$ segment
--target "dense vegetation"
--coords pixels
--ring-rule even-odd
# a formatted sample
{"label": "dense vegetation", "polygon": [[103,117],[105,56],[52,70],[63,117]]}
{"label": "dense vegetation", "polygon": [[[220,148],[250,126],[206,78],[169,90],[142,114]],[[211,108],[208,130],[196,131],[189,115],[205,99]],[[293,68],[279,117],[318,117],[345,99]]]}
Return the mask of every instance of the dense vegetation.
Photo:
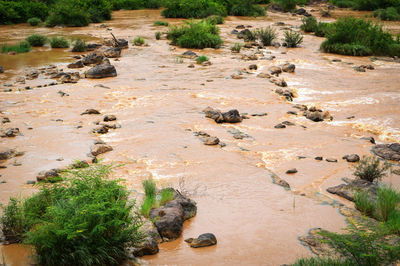
{"label": "dense vegetation", "polygon": [[200,49],[207,48],[218,48],[223,42],[219,35],[219,29],[216,25],[205,20],[196,22],[194,21],[184,22],[184,24],[180,26],[171,26],[168,31],[167,38],[172,41],[172,45],[177,45],[181,47],[188,48],[196,48]]}
{"label": "dense vegetation", "polygon": [[327,39],[321,45],[321,50],[326,52],[347,55],[359,56],[376,55],[400,56],[400,44],[399,39],[395,40],[391,34],[383,30],[381,25],[372,23],[372,22],[350,17],[343,17],[345,18],[340,18],[334,23],[332,23],[332,29],[328,30],[326,34]]}
{"label": "dense vegetation", "polygon": [[375,17],[379,17],[383,20],[400,20],[400,0],[331,0],[332,3],[340,7],[345,7],[352,8],[356,10],[376,11],[374,13]]}
{"label": "dense vegetation", "polygon": [[40,187],[40,191],[30,197],[24,199],[16,198],[11,198],[9,204],[3,208],[3,215],[0,219],[2,231],[8,240],[26,243],[33,246],[38,264],[43,265],[117,265],[126,257],[125,248],[129,245],[133,245],[142,239],[138,231],[140,224],[137,214],[133,214],[134,203],[128,202],[128,191],[115,180],[107,179],[112,167],[108,165],[95,165],[87,168],[67,171],[63,176],[65,181],[55,184],[43,183]]}
{"label": "dense vegetation", "polygon": [[25,53],[30,51],[31,49],[31,47],[29,43],[25,41],[22,41],[17,44],[13,45],[8,45],[6,44],[2,45],[1,52],[4,53],[12,52],[21,53]]}

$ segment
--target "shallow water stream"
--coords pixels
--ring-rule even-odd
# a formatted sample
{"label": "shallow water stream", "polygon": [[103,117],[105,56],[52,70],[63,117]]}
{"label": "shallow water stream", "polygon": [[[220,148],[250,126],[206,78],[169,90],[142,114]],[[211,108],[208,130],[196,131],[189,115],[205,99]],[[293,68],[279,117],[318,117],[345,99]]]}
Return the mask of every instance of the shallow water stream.
{"label": "shallow water stream", "polygon": [[[115,171],[114,176],[124,178],[129,189],[142,194],[141,181],[151,176],[162,186],[171,185],[188,193],[198,204],[198,215],[185,223],[182,237],[175,241],[161,244],[158,255],[142,257],[143,264],[170,265],[228,265],[237,264],[262,265],[278,265],[291,262],[300,257],[311,256],[311,252],[298,241],[297,236],[306,234],[310,228],[317,227],[338,231],[345,226],[345,218],[328,202],[339,201],[348,206],[352,204],[325,192],[327,187],[341,183],[341,177],[351,177],[351,164],[341,159],[346,154],[368,155],[373,144],[360,138],[373,136],[378,143],[400,142],[400,64],[380,60],[372,62],[368,57],[348,57],[322,53],[317,50],[324,39],[306,34],[301,48],[292,49],[268,47],[262,51],[266,57],[273,55],[275,60],[243,61],[240,54],[232,54],[229,47],[238,40],[229,32],[240,24],[257,28],[284,22],[286,26],[276,26],[281,40],[284,28],[301,25],[301,17],[269,12],[266,18],[248,18],[228,17],[220,28],[225,44],[221,49],[192,50],[211,59],[212,66],[187,68],[194,60],[179,57],[186,49],[170,46],[167,40],[156,41],[153,34],[157,31],[165,32],[168,28],[152,26],[155,20],[164,20],[175,23],[180,21],[163,19],[158,11],[119,11],[114,13],[114,20],[105,23],[118,38],[133,39],[136,35],[147,39],[148,46],[125,49],[119,61],[111,61],[118,71],[118,77],[99,80],[82,79],[76,84],[67,84],[10,92],[0,92],[0,115],[10,117],[11,123],[2,127],[18,127],[23,135],[12,138],[0,138],[0,146],[24,151],[25,155],[5,162],[6,168],[0,170],[0,179],[8,182],[0,185],[0,202],[5,203],[11,195],[29,195],[35,190],[25,182],[34,180],[38,171],[67,166],[76,159],[86,159],[95,136],[90,131],[102,116],[80,116],[88,108],[98,109],[103,114],[115,114],[122,127],[99,137],[112,146],[114,150],[101,156],[105,161],[124,164]],[[0,75],[2,85],[10,83],[28,67],[39,67],[51,63],[62,64],[73,61],[71,52],[63,50],[52,50],[43,48],[23,55],[0,55],[0,63],[7,71]],[[72,36],[86,36],[90,41],[110,36],[109,31],[97,24],[82,28],[49,29],[35,28],[24,25],[0,27],[0,42],[18,40],[34,32]],[[256,77],[259,72],[267,72],[268,67],[288,62],[296,64],[296,72],[280,75],[298,95],[291,104],[274,92],[277,87],[266,79]],[[250,117],[239,124],[218,124],[204,117],[202,110],[209,106],[225,111],[236,109]],[[315,105],[331,113],[334,121],[315,123],[300,115],[300,111],[293,108],[294,104]],[[216,246],[193,250],[182,240],[207,232],[214,233],[219,241]],[[9,265],[27,265],[27,252],[19,246],[3,246],[1,252]],[[218,137],[227,146],[205,146],[192,132],[201,130]],[[270,177],[271,171],[287,181],[293,190],[287,191],[273,183]],[[258,64],[258,70],[245,74],[241,80],[229,78],[233,74],[251,65]],[[233,129],[240,130],[251,137],[236,140],[228,131]],[[376,68],[362,73],[354,71],[353,66],[371,64]],[[391,175],[385,181],[400,189],[400,176]],[[277,130],[274,125],[287,120],[296,125]],[[338,158],[338,163],[314,160],[316,156]],[[41,76],[28,84],[48,84],[49,80]],[[391,23],[387,26],[395,32],[400,28],[400,23]],[[287,169],[297,167],[298,173],[291,175],[285,174]],[[346,11],[334,10],[332,16],[346,15]],[[59,97],[59,89],[70,96]],[[265,111],[267,116],[250,116]],[[297,111],[299,115],[288,115],[287,111]],[[241,54],[253,53],[247,49],[243,49]],[[110,88],[94,86],[100,84]]]}

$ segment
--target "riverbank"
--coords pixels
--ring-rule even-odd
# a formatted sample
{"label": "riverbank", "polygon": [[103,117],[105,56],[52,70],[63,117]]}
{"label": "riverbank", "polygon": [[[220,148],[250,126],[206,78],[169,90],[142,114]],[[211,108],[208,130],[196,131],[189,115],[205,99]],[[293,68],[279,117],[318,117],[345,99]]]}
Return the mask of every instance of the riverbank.
{"label": "riverbank", "polygon": [[[240,40],[230,33],[238,24],[257,28],[272,25],[279,30],[279,40],[285,28],[299,27],[302,17],[270,12],[265,18],[244,18],[228,17],[225,24],[220,26],[224,46],[220,49],[192,50],[211,59],[212,66],[199,66],[191,59],[180,57],[187,50],[168,45],[168,40],[155,41],[154,32],[167,30],[153,25],[154,20],[164,20],[157,11],[115,11],[113,20],[106,23],[106,29],[94,24],[84,28],[62,29],[65,34],[92,36],[98,38],[110,37],[108,27],[115,36],[129,40],[139,35],[146,39],[148,46],[125,49],[119,61],[110,60],[119,73],[117,77],[98,80],[81,79],[77,84],[64,84],[18,92],[1,92],[1,112],[12,120],[6,127],[18,127],[24,135],[0,140],[1,147],[14,148],[26,154],[16,158],[18,166],[11,160],[6,162],[7,169],[0,169],[1,179],[8,183],[0,184],[1,202],[6,203],[10,195],[29,195],[33,190],[26,182],[35,178],[39,171],[66,166],[76,159],[86,159],[95,136],[90,132],[95,127],[93,123],[105,114],[115,114],[121,127],[99,137],[113,147],[113,151],[103,155],[104,161],[124,164],[113,176],[125,179],[129,190],[141,192],[141,181],[151,176],[158,182],[184,188],[191,193],[198,206],[198,215],[185,224],[182,237],[175,241],[160,245],[160,254],[142,258],[151,264],[229,264],[245,261],[250,264],[262,264],[275,265],[293,262],[296,258],[310,256],[308,249],[301,245],[297,238],[313,227],[322,227],[327,230],[338,231],[345,226],[345,218],[333,207],[324,203],[333,200],[352,205],[326,192],[326,188],[341,183],[340,178],[351,175],[351,164],[340,158],[347,154],[368,155],[373,144],[361,137],[374,137],[377,143],[399,142],[399,111],[397,107],[400,64],[380,60],[372,62],[368,57],[349,57],[320,53],[317,48],[324,39],[306,34],[301,48],[268,47],[262,50],[258,60],[243,60],[242,55],[255,55],[256,48],[243,49],[240,54],[232,54],[229,47]],[[267,68],[289,62],[296,65],[295,73],[284,73],[280,75],[299,96],[292,102],[287,102],[274,91],[279,87],[256,75],[269,72]],[[218,124],[204,117],[202,110],[209,106],[225,111],[236,109],[250,117],[237,124]],[[303,117],[293,104],[304,104],[328,110],[334,121],[314,122]],[[192,249],[182,240],[206,232],[214,232],[218,238],[218,245],[202,249]],[[192,132],[203,131],[218,138],[227,145],[223,148],[204,145]],[[272,183],[270,170],[290,184],[291,192]],[[355,72],[353,66],[374,64],[375,71]],[[100,110],[101,116],[80,116],[88,107]],[[384,181],[400,188],[399,176],[393,175]],[[234,129],[251,136],[236,140],[231,133]],[[278,129],[273,126],[288,120],[296,125]],[[335,158],[339,162],[316,161],[317,156]],[[28,35],[34,32],[21,26],[18,36]],[[292,167],[299,171],[290,175],[284,173]],[[257,64],[257,70],[248,70],[251,64]],[[391,27],[396,31],[400,26],[392,22]],[[60,90],[70,95],[62,97],[58,94]],[[240,71],[242,79],[233,79]],[[34,63],[30,66],[39,67],[42,63]],[[251,116],[259,113],[268,113],[263,116]],[[44,82],[43,76],[34,82]],[[10,76],[6,82],[12,81],[15,76]],[[276,22],[283,22],[284,26],[277,26]],[[171,24],[180,21],[168,19]],[[192,62],[196,67],[187,68]],[[16,67],[14,71],[23,71]]]}

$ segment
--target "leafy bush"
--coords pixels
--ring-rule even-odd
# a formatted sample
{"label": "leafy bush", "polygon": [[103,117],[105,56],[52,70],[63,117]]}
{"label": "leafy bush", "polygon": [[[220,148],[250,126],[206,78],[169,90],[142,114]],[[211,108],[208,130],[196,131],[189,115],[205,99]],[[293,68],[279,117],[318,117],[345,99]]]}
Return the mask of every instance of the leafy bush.
{"label": "leafy bush", "polygon": [[224,22],[224,17],[223,17],[219,15],[214,15],[207,17],[206,20],[208,22],[211,24],[223,24]]}
{"label": "leafy bush", "polygon": [[390,33],[383,31],[382,27],[378,24],[373,24],[372,22],[350,17],[345,17],[343,18],[339,18],[336,22],[332,24],[333,29],[327,34],[327,39],[321,45],[321,49],[326,52],[330,52],[348,55],[369,55],[373,54],[378,55],[395,55],[399,52],[400,56],[400,50],[397,46],[396,42],[393,38]]}
{"label": "leafy bush", "polygon": [[155,36],[156,40],[160,40],[161,38],[161,32],[157,31],[155,34]]}
{"label": "leafy bush", "polygon": [[145,44],[145,39],[141,37],[135,37],[133,41],[133,44],[136,46],[141,46]]}
{"label": "leafy bush", "polygon": [[286,43],[288,48],[294,48],[298,46],[298,45],[302,43],[303,39],[303,37],[300,33],[292,31],[285,31],[284,34],[284,39]]}
{"label": "leafy bush", "polygon": [[226,8],[222,4],[212,0],[170,0],[166,2],[166,9],[162,11],[162,16],[169,18],[204,18],[213,15],[227,16]]}
{"label": "leafy bush", "polygon": [[272,43],[277,37],[276,30],[269,26],[268,27],[260,29],[259,28],[256,32],[256,35],[260,40],[264,46],[270,46]]}
{"label": "leafy bush", "polygon": [[355,168],[353,175],[363,180],[370,181],[368,182],[372,182],[375,180],[379,180],[386,175],[386,173],[390,166],[388,163],[381,163],[381,162],[377,157],[371,156],[372,157],[363,156],[359,163]]}
{"label": "leafy bush", "polygon": [[400,15],[398,11],[395,7],[389,7],[385,9],[378,9],[374,11],[374,17],[378,17],[383,20],[393,21],[397,21],[400,20]]}
{"label": "leafy bush", "polygon": [[341,8],[350,8],[354,6],[354,4],[353,0],[335,0],[331,1],[333,4]]}
{"label": "leafy bush", "polygon": [[318,24],[316,19],[313,17],[312,16],[308,17],[302,18],[302,25],[300,26],[301,30],[305,31],[306,32],[315,32],[316,29]]}
{"label": "leafy bush", "polygon": [[168,22],[162,21],[155,21],[153,24],[153,25],[158,26],[167,26],[170,24]]}
{"label": "leafy bush", "polygon": [[223,42],[219,36],[219,30],[215,25],[205,21],[193,22],[195,21],[189,21],[180,26],[171,26],[168,31],[167,38],[171,40],[173,45],[177,45],[181,47],[188,48],[197,48],[201,49],[206,48],[219,48]]}
{"label": "leafy bush", "polygon": [[19,53],[25,53],[30,51],[31,49],[31,47],[28,42],[24,41],[21,42],[20,41],[18,45],[10,45],[4,44],[2,47],[2,53],[14,52]]}
{"label": "leafy bush", "polygon": [[49,16],[46,21],[46,26],[51,27],[58,25],[73,26],[85,26],[92,22],[101,22],[105,20],[111,19],[111,4],[106,0],[88,0],[84,1],[80,0],[58,0],[52,9]]}
{"label": "leafy bush", "polygon": [[[137,216],[132,216],[133,203],[128,203],[128,191],[115,180],[107,179],[112,167],[108,165],[96,165],[88,168],[68,171],[66,181],[61,184],[47,185],[41,186],[39,192],[31,197],[20,201],[11,199],[10,204],[6,206],[1,219],[3,231],[9,232],[16,231],[22,236],[23,242],[34,247],[37,263],[41,265],[116,265],[126,258],[125,249],[128,245],[133,245],[141,240],[141,236],[138,231],[140,224]],[[13,212],[7,211],[15,206],[17,211]]]}
{"label": "leafy bush", "polygon": [[239,53],[241,49],[243,46],[241,43],[236,43],[232,46],[231,47],[231,51],[234,52]]}
{"label": "leafy bush", "polygon": [[319,37],[325,37],[332,29],[333,31],[332,23],[318,22],[317,26],[314,32],[315,35]]}
{"label": "leafy bush", "polygon": [[209,61],[209,58],[207,56],[203,55],[196,58],[197,65],[198,64],[202,64],[204,62]]}
{"label": "leafy bush", "polygon": [[296,0],[277,0],[276,2],[285,10],[283,11],[290,12],[291,12],[295,10],[296,8]]}
{"label": "leafy bush", "polygon": [[40,18],[34,17],[35,18],[31,18],[27,20],[27,23],[31,25],[32,26],[38,26],[41,22],[42,24],[42,20]]}
{"label": "leafy bush", "polygon": [[9,0],[0,0],[0,24],[6,24],[21,23],[25,22],[30,18],[36,17],[42,20],[46,18],[48,14],[49,10],[49,5],[43,1],[18,0],[11,1]]}
{"label": "leafy bush", "polygon": [[246,30],[244,33],[243,39],[246,41],[256,41],[257,37],[257,32],[256,30],[250,31],[252,30]]}
{"label": "leafy bush", "polygon": [[35,47],[39,47],[44,46],[47,41],[47,37],[39,34],[33,34],[26,38],[26,40],[31,46]]}
{"label": "leafy bush", "polygon": [[363,222],[356,226],[352,224],[349,225],[344,234],[340,234],[331,232],[323,232],[320,234],[328,238],[328,243],[338,252],[347,259],[347,261],[353,265],[389,265],[398,261],[400,257],[400,244],[393,244],[395,240],[391,237],[387,235],[387,230],[381,226],[368,225],[367,222]]}
{"label": "leafy bush", "polygon": [[255,1],[249,0],[245,0],[241,1],[235,1],[233,5],[228,7],[229,13],[229,15],[238,16],[255,16],[253,17],[261,16],[265,16],[266,14],[265,8],[255,4]]}
{"label": "leafy bush", "polygon": [[53,48],[69,48],[70,45],[68,41],[65,37],[52,37],[50,40],[50,46]]}
{"label": "leafy bush", "polygon": [[74,45],[72,49],[72,52],[82,52],[86,51],[86,42],[79,38],[74,42]]}

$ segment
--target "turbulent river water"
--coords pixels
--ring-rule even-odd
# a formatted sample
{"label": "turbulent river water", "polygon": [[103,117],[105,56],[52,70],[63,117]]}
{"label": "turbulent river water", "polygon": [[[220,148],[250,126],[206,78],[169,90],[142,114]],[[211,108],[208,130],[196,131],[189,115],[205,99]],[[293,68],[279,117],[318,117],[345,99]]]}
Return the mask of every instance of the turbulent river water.
{"label": "turbulent river water", "polygon": [[[114,19],[106,22],[107,29],[95,24],[81,28],[34,28],[26,25],[0,26],[0,42],[15,42],[35,32],[50,35],[80,36],[91,42],[110,36],[110,31],[119,38],[131,40],[137,35],[147,39],[148,46],[125,49],[119,61],[111,61],[118,71],[118,77],[99,80],[83,79],[76,83],[9,92],[0,91],[0,115],[9,117],[11,121],[6,127],[18,127],[23,135],[12,138],[0,138],[0,147],[14,148],[26,154],[3,163],[8,167],[0,170],[0,179],[7,182],[0,185],[0,202],[6,203],[10,196],[29,195],[36,190],[25,182],[34,179],[39,171],[67,166],[76,159],[85,159],[96,136],[90,132],[99,116],[80,116],[88,108],[98,109],[103,114],[115,114],[122,127],[99,137],[112,146],[114,150],[101,156],[104,162],[123,164],[112,176],[125,179],[126,186],[134,193],[142,194],[141,181],[151,176],[162,186],[170,185],[188,192],[198,205],[198,215],[185,223],[182,236],[175,241],[161,244],[159,254],[142,258],[143,264],[180,265],[228,265],[237,264],[262,265],[276,265],[293,262],[297,258],[311,256],[311,252],[298,241],[298,236],[306,234],[310,228],[319,227],[339,232],[345,225],[345,218],[327,202],[339,201],[347,205],[351,204],[326,192],[327,187],[340,184],[342,177],[352,177],[351,164],[341,159],[346,154],[369,155],[372,144],[361,137],[374,137],[377,143],[400,142],[400,63],[381,60],[371,61],[369,57],[350,57],[321,53],[318,46],[325,39],[306,34],[300,48],[269,47],[262,50],[266,57],[275,56],[275,60],[244,61],[240,55],[252,52],[244,48],[240,54],[232,54],[229,47],[239,40],[229,32],[240,24],[254,28],[272,25],[277,29],[281,40],[284,28],[301,25],[301,17],[269,12],[266,17],[258,18],[227,17],[225,24],[219,26],[224,43],[221,49],[192,50],[210,58],[212,65],[187,68],[194,60],[179,57],[186,50],[169,45],[166,39],[155,41],[154,33],[167,28],[152,26],[155,19],[177,23],[181,20],[161,18],[159,10],[121,11],[113,13]],[[5,73],[0,75],[0,83],[11,83],[29,67],[39,67],[49,64],[65,65],[74,61],[69,50],[41,48],[27,54],[13,55],[0,55],[0,65],[4,66]],[[281,75],[298,96],[291,104],[274,92],[277,87],[266,79],[256,77],[258,73],[267,72],[268,67],[288,62],[296,64],[296,73],[285,73]],[[227,111],[235,108],[251,117],[238,124],[218,124],[204,117],[202,110],[208,106]],[[333,117],[333,121],[315,123],[300,115],[290,115],[294,104],[304,104],[328,110]],[[28,251],[20,245],[2,246],[1,252],[8,265],[29,265]],[[207,232],[213,232],[219,241],[216,246],[200,249],[192,249],[182,240]],[[205,146],[192,132],[201,130],[218,137],[227,146]],[[244,79],[231,79],[231,75],[251,65],[258,64],[258,70],[243,75]],[[272,171],[290,184],[291,192],[273,183],[270,177]],[[365,13],[342,10],[332,10],[333,17],[322,20],[331,21],[336,17],[350,14],[362,17]],[[384,181],[400,188],[400,176],[390,175]],[[240,130],[251,137],[235,140],[229,131]],[[352,68],[361,64],[374,66],[375,70],[357,72]],[[277,130],[274,125],[287,120],[296,125]],[[385,26],[394,33],[399,33],[400,24],[391,22]],[[29,81],[29,86],[52,82],[41,76],[37,80]],[[338,158],[338,163],[314,160],[316,156]],[[318,19],[320,6],[307,7]],[[299,172],[293,175],[285,174],[286,170],[296,167]],[[267,116],[251,116],[251,114],[266,112]],[[59,89],[70,96],[59,97]],[[276,26],[277,21],[284,22],[285,26]],[[100,84],[110,88],[94,86]]]}

